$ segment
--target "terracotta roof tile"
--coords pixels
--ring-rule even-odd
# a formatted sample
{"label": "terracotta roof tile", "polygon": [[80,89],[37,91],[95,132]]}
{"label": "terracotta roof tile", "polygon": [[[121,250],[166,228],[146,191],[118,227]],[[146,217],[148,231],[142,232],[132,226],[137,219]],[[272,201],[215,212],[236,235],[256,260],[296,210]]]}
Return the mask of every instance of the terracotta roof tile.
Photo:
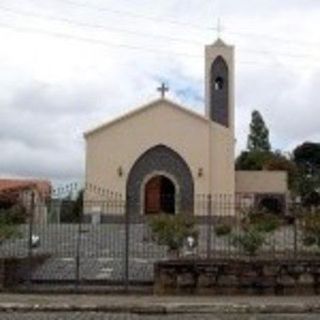
{"label": "terracotta roof tile", "polygon": [[41,196],[45,197],[49,195],[51,190],[51,184],[49,181],[43,180],[34,180],[24,179],[26,180],[18,179],[0,179],[0,194],[3,193],[7,193],[16,192],[25,189],[34,189],[38,191]]}

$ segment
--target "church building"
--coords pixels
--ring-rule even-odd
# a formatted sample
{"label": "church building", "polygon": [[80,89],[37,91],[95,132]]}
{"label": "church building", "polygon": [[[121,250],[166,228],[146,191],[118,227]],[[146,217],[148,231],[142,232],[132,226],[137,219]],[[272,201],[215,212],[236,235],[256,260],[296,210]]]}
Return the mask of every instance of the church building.
{"label": "church building", "polygon": [[[288,193],[286,173],[277,171],[235,171],[235,100],[234,77],[234,47],[226,44],[219,38],[214,44],[205,47],[205,105],[203,114],[198,114],[187,107],[168,99],[165,95],[167,88],[163,85],[160,89],[161,97],[111,121],[103,124],[85,133],[86,147],[86,183],[90,185],[121,194],[126,203],[126,207],[130,215],[137,216],[161,213],[201,215],[205,213],[198,209],[196,203],[199,195],[209,195],[213,198],[222,197],[233,203],[237,200],[246,201],[253,204],[273,198],[283,207]],[[106,195],[93,192],[87,188],[85,195],[86,200],[103,200]],[[100,208],[101,214],[107,214]],[[229,214],[234,214],[234,210],[230,210]]]}

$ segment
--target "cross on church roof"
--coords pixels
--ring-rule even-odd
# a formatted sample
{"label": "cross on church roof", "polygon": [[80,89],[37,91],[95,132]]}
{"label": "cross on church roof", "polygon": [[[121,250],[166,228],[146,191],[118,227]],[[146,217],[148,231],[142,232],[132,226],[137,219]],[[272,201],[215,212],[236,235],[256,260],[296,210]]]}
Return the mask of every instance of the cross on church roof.
{"label": "cross on church roof", "polygon": [[161,98],[165,98],[166,91],[167,92],[169,91],[169,87],[168,87],[164,84],[166,83],[162,83],[160,87],[157,88],[157,92],[158,90],[161,94]]}
{"label": "cross on church roof", "polygon": [[222,26],[220,18],[218,18],[217,21],[216,32],[217,30],[217,38],[219,39],[221,36],[221,34],[223,30],[223,26]]}

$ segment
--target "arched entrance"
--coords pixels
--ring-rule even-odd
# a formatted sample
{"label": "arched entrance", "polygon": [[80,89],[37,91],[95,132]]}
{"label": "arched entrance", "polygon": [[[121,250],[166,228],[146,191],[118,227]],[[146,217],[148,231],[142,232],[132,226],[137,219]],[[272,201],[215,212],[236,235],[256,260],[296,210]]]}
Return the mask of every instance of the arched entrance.
{"label": "arched entrance", "polygon": [[158,175],[153,177],[146,183],[144,192],[145,198],[144,209],[144,213],[147,215],[163,213],[170,214],[175,214],[175,198],[176,192],[175,187],[172,181],[168,178],[162,175]]}
{"label": "arched entrance", "polygon": [[[193,214],[194,202],[194,183],[191,171],[185,160],[174,150],[164,145],[156,145],[148,150],[139,157],[133,165],[129,172],[127,180],[126,189],[127,211],[130,216],[138,217],[145,213],[145,188],[150,179],[157,176],[162,176],[167,178],[174,186],[175,202],[174,213]],[[161,184],[165,190],[170,190],[169,182],[165,188],[166,180],[163,178]],[[167,210],[170,208],[164,208]],[[172,201],[170,205],[172,206]]]}

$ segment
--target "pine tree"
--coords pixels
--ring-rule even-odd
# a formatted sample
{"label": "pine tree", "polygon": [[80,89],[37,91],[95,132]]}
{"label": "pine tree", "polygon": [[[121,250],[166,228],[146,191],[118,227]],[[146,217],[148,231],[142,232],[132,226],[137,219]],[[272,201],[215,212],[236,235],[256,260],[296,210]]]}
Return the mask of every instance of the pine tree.
{"label": "pine tree", "polygon": [[250,126],[250,134],[249,132],[247,147],[249,151],[268,152],[271,150],[271,146],[269,140],[269,131],[265,124],[264,120],[259,112],[255,110],[255,111],[252,112],[252,116]]}

